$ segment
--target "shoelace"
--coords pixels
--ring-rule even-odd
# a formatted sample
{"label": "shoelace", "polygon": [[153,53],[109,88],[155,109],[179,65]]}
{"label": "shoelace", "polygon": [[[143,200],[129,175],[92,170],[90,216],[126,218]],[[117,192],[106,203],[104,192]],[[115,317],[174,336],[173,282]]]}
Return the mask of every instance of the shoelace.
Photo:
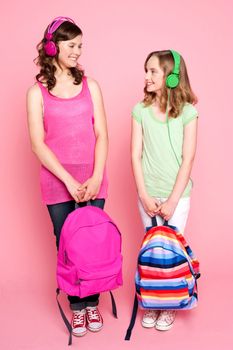
{"label": "shoelace", "polygon": [[173,311],[168,311],[164,310],[166,311],[162,311],[159,317],[160,320],[162,321],[166,321],[170,322],[173,321],[174,317],[176,313],[176,312],[172,310]]}
{"label": "shoelace", "polygon": [[84,320],[85,314],[83,313],[78,312],[80,313],[74,313],[73,320],[73,324],[74,326],[79,325],[84,323]]}
{"label": "shoelace", "polygon": [[155,316],[155,314],[154,310],[149,310],[145,312],[144,317],[150,317],[148,318],[153,317]]}
{"label": "shoelace", "polygon": [[89,319],[94,320],[92,319],[99,321],[100,321],[100,316],[97,309],[87,309],[88,317]]}

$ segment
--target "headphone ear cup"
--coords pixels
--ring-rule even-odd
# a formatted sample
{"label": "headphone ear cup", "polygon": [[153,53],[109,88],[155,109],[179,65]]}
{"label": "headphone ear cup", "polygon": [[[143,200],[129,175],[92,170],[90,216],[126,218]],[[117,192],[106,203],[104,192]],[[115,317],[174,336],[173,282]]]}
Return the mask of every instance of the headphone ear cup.
{"label": "headphone ear cup", "polygon": [[173,74],[168,75],[166,79],[166,86],[169,88],[174,88],[178,86],[179,84],[179,75],[172,73]]}
{"label": "headphone ear cup", "polygon": [[44,44],[44,48],[46,55],[54,57],[54,55],[55,57],[57,53],[57,49],[55,43],[52,41],[48,41]]}

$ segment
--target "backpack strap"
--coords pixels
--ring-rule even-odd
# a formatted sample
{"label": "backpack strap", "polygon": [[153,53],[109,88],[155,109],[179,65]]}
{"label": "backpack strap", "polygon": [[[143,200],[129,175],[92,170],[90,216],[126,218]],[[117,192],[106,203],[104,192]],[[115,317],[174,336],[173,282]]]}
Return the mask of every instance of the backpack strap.
{"label": "backpack strap", "polygon": [[72,327],[68,320],[67,319],[63,310],[58,300],[59,292],[60,294],[60,290],[58,287],[56,290],[56,297],[58,306],[63,320],[69,332],[69,340],[68,345],[71,345],[72,343]]}
{"label": "backpack strap", "polygon": [[[60,293],[60,289],[58,287],[56,290],[56,296],[57,302],[60,312],[62,318],[69,332],[69,340],[68,345],[72,345],[72,327],[67,318],[59,302],[58,297]],[[112,305],[112,311],[115,318],[119,318],[117,316],[117,310],[115,300],[113,295],[111,291],[110,292],[111,299]]]}
{"label": "backpack strap", "polygon": [[138,307],[138,303],[137,294],[135,293],[134,303],[132,313],[130,324],[128,328],[125,336],[125,340],[130,340],[131,335],[133,327],[134,327],[137,313]]}
{"label": "backpack strap", "polygon": [[[152,226],[154,227],[158,226],[156,216],[152,217]],[[168,224],[168,221],[166,220],[164,220],[164,224],[162,225],[166,226],[170,226]]]}
{"label": "backpack strap", "polygon": [[115,300],[113,295],[111,291],[109,291],[111,297],[112,307],[112,312],[115,318],[118,318],[117,314],[117,310]]}
{"label": "backpack strap", "polygon": [[195,277],[195,286],[193,295],[198,301],[198,292],[197,281]]}
{"label": "backpack strap", "polygon": [[153,218],[152,216],[152,226],[154,227],[159,226],[157,224],[157,220],[155,215]]}

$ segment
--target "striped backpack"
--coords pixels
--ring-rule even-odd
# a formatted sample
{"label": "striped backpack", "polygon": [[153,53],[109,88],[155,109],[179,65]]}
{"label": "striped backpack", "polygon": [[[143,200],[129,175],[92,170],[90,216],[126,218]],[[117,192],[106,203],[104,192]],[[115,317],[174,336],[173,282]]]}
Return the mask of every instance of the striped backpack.
{"label": "striped backpack", "polygon": [[193,308],[197,305],[197,284],[196,280],[200,277],[199,268],[199,263],[195,257],[191,249],[188,245],[182,234],[178,232],[177,228],[165,222],[163,226],[157,226],[156,218],[152,218],[152,227],[148,229],[141,246],[138,257],[138,263],[135,278],[136,292],[132,316],[130,324],[126,334],[125,340],[129,340],[135,322],[138,305],[144,309],[156,309],[161,310],[176,309],[185,310]]}

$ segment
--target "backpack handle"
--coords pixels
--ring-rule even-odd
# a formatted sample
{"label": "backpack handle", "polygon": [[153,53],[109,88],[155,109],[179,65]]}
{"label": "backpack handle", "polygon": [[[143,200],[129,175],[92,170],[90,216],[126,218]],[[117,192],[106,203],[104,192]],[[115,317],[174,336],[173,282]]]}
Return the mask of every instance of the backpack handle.
{"label": "backpack handle", "polygon": [[[154,227],[158,226],[156,216],[152,217],[152,226]],[[169,226],[168,221],[166,220],[164,220],[164,224],[163,225],[165,226]]]}

